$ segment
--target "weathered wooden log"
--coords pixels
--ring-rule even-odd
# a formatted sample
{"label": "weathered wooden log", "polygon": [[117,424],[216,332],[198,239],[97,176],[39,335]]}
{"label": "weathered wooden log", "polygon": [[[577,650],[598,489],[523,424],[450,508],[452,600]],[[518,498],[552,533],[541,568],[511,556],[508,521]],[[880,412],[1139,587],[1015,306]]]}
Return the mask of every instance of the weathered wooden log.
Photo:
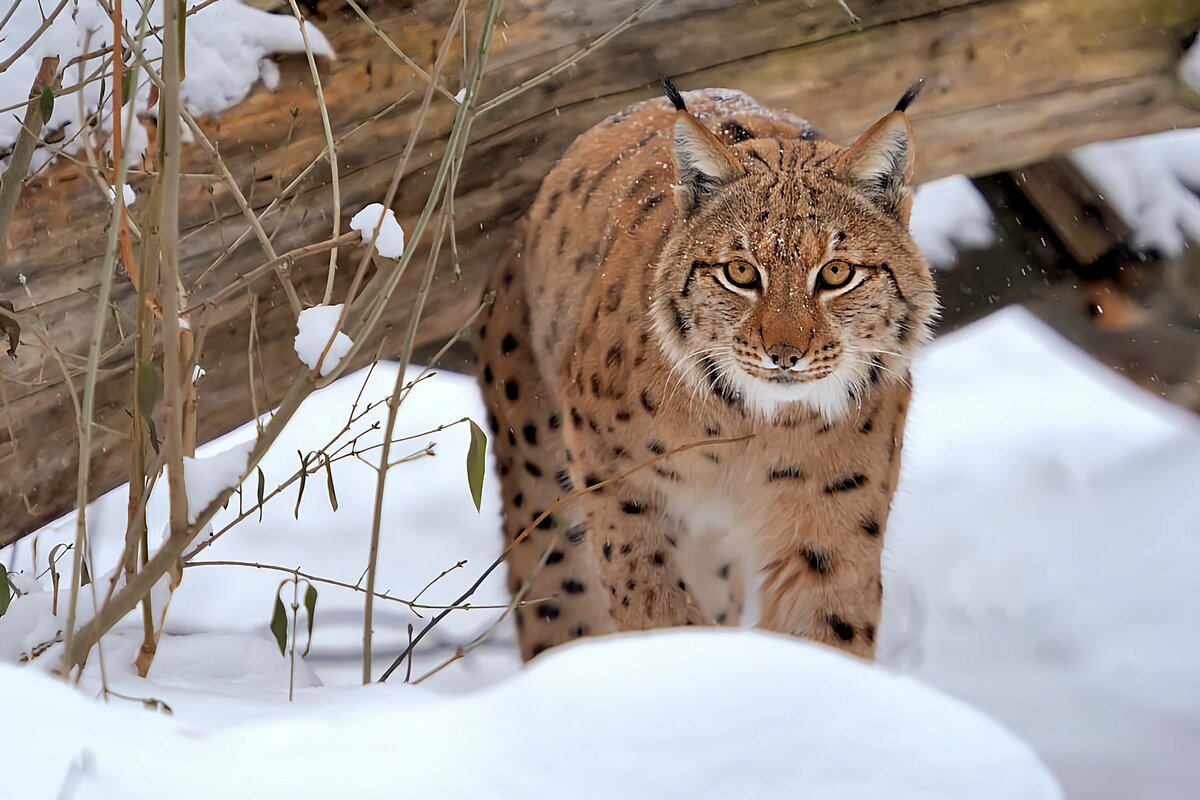
{"label": "weathered wooden log", "polygon": [[[434,342],[453,332],[475,306],[482,279],[550,164],[577,134],[628,103],[657,94],[656,77],[670,73],[681,87],[732,86],[803,115],[831,139],[846,140],[888,109],[914,77],[927,77],[926,91],[912,111],[918,142],[921,180],[958,172],[981,174],[1024,164],[1088,142],[1200,123],[1200,113],[1182,104],[1173,74],[1182,40],[1200,21],[1195,0],[1063,0],[902,0],[849,2],[863,20],[857,29],[834,0],[672,0],[655,7],[639,23],[579,64],[478,119],[457,190],[456,221],[463,281],[439,277],[426,310],[419,341]],[[16,359],[0,366],[0,546],[72,508],[77,460],[76,424],[71,385],[78,390],[105,239],[106,199],[69,163],[60,163],[27,185],[9,232],[9,256],[0,271],[0,298],[14,302],[26,334]],[[355,15],[335,5],[321,25],[340,57],[320,67],[335,136],[347,136],[340,148],[342,208],[350,213],[380,198],[414,121],[424,84]],[[197,313],[193,323],[202,332],[199,438],[206,441],[252,418],[249,378],[250,304],[257,307],[256,402],[261,409],[278,400],[298,365],[290,349],[295,320],[269,273],[238,294]],[[322,127],[304,59],[285,59],[277,92],[257,91],[241,105],[204,125],[256,210],[260,210],[325,147]],[[534,76],[610,29],[637,6],[629,0],[509,0],[481,94],[485,99]],[[247,226],[223,184],[210,179],[183,179],[181,265],[191,300],[201,302],[265,261],[253,237],[212,266]],[[128,461],[133,289],[123,282],[116,292],[97,394],[92,496],[123,482]],[[382,30],[427,70],[450,17],[452,3],[375,3],[368,9]],[[330,236],[329,170],[319,166],[284,211],[264,220],[280,253]],[[425,200],[455,108],[445,97],[435,100],[394,208],[407,227]],[[412,303],[404,284],[363,356],[394,353]],[[290,267],[298,291],[305,302],[318,302],[325,283],[325,257],[317,254]],[[184,167],[187,173],[212,172],[201,153],[191,152]],[[396,102],[395,108],[351,135],[352,129]],[[356,253],[344,252],[340,277],[352,268]],[[458,65],[444,81],[451,93],[458,88]]]}

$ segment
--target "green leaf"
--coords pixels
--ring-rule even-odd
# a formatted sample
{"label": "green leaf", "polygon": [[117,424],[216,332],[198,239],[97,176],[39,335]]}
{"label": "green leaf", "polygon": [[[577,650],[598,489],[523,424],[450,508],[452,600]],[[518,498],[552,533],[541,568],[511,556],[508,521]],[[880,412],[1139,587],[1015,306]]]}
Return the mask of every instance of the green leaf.
{"label": "green leaf", "polygon": [[39,98],[39,109],[43,124],[47,124],[52,116],[55,102],[55,95],[52,86],[44,86],[41,91]]}
{"label": "green leaf", "polygon": [[335,513],[338,509],[338,503],[330,459],[327,453],[324,453],[324,462],[327,474],[327,489],[332,509]]}
{"label": "green leaf", "polygon": [[257,485],[257,499],[259,514],[259,523],[263,518],[263,513],[265,490],[265,476],[261,467],[257,467],[258,480]]}
{"label": "green leaf", "polygon": [[150,418],[161,394],[161,385],[157,369],[153,363],[148,361],[141,361],[138,367],[138,401],[142,416],[146,418]]}
{"label": "green leaf", "polygon": [[277,590],[273,612],[270,624],[270,629],[276,641],[282,655],[286,654],[287,634],[287,621],[285,608]]}
{"label": "green leaf", "polygon": [[134,71],[130,69],[126,66],[122,76],[122,106],[127,105],[132,98]]}
{"label": "green leaf", "polygon": [[298,520],[300,507],[307,480],[307,468],[308,460],[302,452],[298,450],[297,453],[300,458],[302,467],[300,477],[300,482],[294,512],[294,517]]}
{"label": "green leaf", "polygon": [[[11,590],[6,566],[0,562],[0,618],[5,614],[9,606],[11,599]],[[310,630],[310,638],[311,636],[311,628]]]}
{"label": "green leaf", "polygon": [[157,711],[169,716],[173,715],[173,710],[169,704],[158,698],[148,697],[142,699],[143,706],[146,710]]}
{"label": "green leaf", "polygon": [[315,610],[318,597],[317,589],[309,582],[304,598],[304,604],[308,617],[307,627],[308,633],[308,639],[301,657],[306,657],[311,647],[314,623],[315,619]]}
{"label": "green leaf", "polygon": [[468,420],[470,427],[470,434],[471,438],[466,461],[467,474],[471,495],[477,511],[481,508],[482,490],[486,464],[486,453],[487,437],[483,430],[472,420]]}

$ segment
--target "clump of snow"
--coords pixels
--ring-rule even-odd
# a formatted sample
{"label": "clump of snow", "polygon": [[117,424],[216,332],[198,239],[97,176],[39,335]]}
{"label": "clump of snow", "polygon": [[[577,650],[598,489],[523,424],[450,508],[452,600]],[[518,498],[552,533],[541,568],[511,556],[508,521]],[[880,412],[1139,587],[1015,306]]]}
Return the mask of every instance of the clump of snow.
{"label": "clump of snow", "polygon": [[915,191],[910,226],[910,231],[919,248],[933,266],[944,269],[952,267],[956,261],[959,248],[983,249],[991,246],[994,241],[993,216],[985,200],[965,176],[955,175],[918,186]]}
{"label": "clump of snow", "polygon": [[1178,68],[1177,73],[1183,84],[1200,94],[1200,37],[1197,37],[1181,59]]}
{"label": "clump of snow", "polygon": [[[404,791],[412,797],[477,798],[577,797],[583,800],[628,796],[650,798],[803,797],[848,800],[870,797],[900,800],[1058,800],[1062,793],[1031,750],[986,716],[919,683],[861,663],[821,646],[747,631],[675,631],[594,640],[563,648],[493,688],[457,698],[434,698],[418,688],[397,684],[340,691],[306,690],[295,705],[264,717],[250,709],[217,730],[197,731],[180,718],[132,711],[124,703],[99,704],[34,671],[0,667],[0,703],[23,727],[4,752],[23,769],[6,771],[4,787],[16,797],[42,796],[67,773],[71,759],[83,750],[91,753],[91,768],[79,778],[74,798],[343,797],[349,775],[359,796],[382,797],[395,794],[395,753],[405,753]],[[158,698],[171,702],[170,684],[210,679],[183,659],[167,655],[151,672]],[[224,671],[239,671],[247,661],[237,641],[207,637],[191,649],[206,666],[220,660]],[[518,719],[522,736],[500,732]]]}
{"label": "clump of snow", "polygon": [[[122,195],[124,204],[127,208],[133,206],[136,200],[136,196],[132,188],[127,184],[122,184]],[[108,190],[110,202],[115,202],[116,194],[114,187],[110,186]]]}
{"label": "clump of snow", "polygon": [[249,457],[254,445],[253,439],[234,444],[227,449],[204,457],[191,458],[186,456],[183,460],[185,485],[188,499],[188,511],[189,523],[194,523],[200,513],[226,489],[238,486],[248,464]]}
{"label": "clump of snow", "polygon": [[[236,0],[219,0],[188,16],[186,28],[187,75],[181,86],[181,99],[187,110],[198,115],[216,114],[242,101],[260,78],[269,87],[278,80],[278,70],[266,58],[274,54],[305,52],[299,25],[292,16],[271,14],[246,6]],[[87,51],[98,50],[111,40],[112,22],[96,0],[77,0],[64,10],[25,53],[0,76],[0,108],[24,103],[43,56],[59,56],[63,64]],[[0,39],[0,61],[22,46],[42,24],[42,12],[52,6],[27,0],[16,5]],[[73,95],[59,95],[45,129],[64,131],[67,151],[72,152],[82,147],[78,103]],[[153,116],[157,109],[149,107],[150,81],[141,73],[132,94],[137,116]],[[15,140],[20,127],[20,114],[0,114],[0,151],[6,150]],[[131,159],[139,155],[149,142],[142,125],[135,125],[125,132],[125,154]],[[335,55],[327,39],[314,27],[306,24],[306,32],[315,55],[331,59]],[[85,114],[92,115],[99,105],[102,81],[90,81],[81,89]],[[140,3],[127,3],[124,8],[126,29],[135,37],[143,10]],[[156,64],[161,55],[161,39],[156,36],[146,36],[144,45],[147,58]],[[147,18],[150,26],[162,25],[162,3],[151,4]],[[44,148],[36,151],[31,168],[37,169],[53,156]],[[62,81],[64,85],[79,82],[79,66],[72,65]],[[102,60],[94,57],[81,65],[85,76],[97,69]],[[112,129],[107,110],[100,127],[106,132]],[[186,0],[189,10],[200,4],[201,0]]]}
{"label": "clump of snow", "polygon": [[375,241],[375,246],[380,255],[387,258],[398,258],[402,255],[404,247],[404,231],[398,222],[392,209],[385,209],[381,203],[372,203],[353,216],[350,222],[350,229],[360,232],[364,242],[369,241],[378,226],[379,231]]}
{"label": "clump of snow", "polygon": [[1189,129],[1090,145],[1073,151],[1070,158],[1101,192],[1103,197],[1132,229],[1135,247],[1155,250],[1166,256],[1175,256],[1181,253],[1188,241],[1200,242],[1200,129]]}
{"label": "clump of snow", "polygon": [[[353,341],[346,335],[340,331],[335,332],[343,307],[342,303],[334,306],[318,305],[302,311],[297,320],[298,333],[294,340],[294,348],[301,361],[311,369],[315,369],[319,360],[321,363],[320,376],[325,377],[332,372],[353,346]],[[321,355],[328,343],[329,348],[322,362]]]}
{"label": "clump of snow", "polygon": [[466,88],[464,87],[459,90],[454,96],[454,98],[457,102],[461,104],[465,98]]}

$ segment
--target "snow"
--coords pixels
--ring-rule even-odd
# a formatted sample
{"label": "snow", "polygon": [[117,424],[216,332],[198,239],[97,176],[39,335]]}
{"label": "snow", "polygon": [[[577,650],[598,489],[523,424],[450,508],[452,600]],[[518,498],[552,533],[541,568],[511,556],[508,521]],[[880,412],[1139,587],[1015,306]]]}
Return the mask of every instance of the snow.
{"label": "snow", "polygon": [[[322,377],[329,375],[353,346],[352,340],[339,330],[335,333],[344,305],[319,305],[303,310],[298,317],[297,322],[298,333],[294,340],[295,351],[302,362],[313,370],[321,363],[320,373]],[[321,357],[328,343],[329,348],[322,361]],[[334,342],[329,344],[331,336]]]}
{"label": "snow", "polygon": [[459,90],[454,96],[454,98],[457,102],[461,104],[465,98],[466,88],[464,87]]}
{"label": "snow", "polygon": [[992,213],[984,199],[964,175],[955,175],[918,186],[915,191],[909,230],[919,248],[934,267],[944,269],[952,267],[956,261],[959,249],[984,249],[991,246],[994,240]]}
{"label": "snow", "polygon": [[394,211],[390,208],[386,209],[379,203],[371,203],[353,216],[350,222],[350,229],[360,232],[364,242],[369,242],[378,226],[378,234],[375,239],[375,246],[380,255],[387,258],[400,258],[404,249],[404,231],[396,219]]}
{"label": "snow", "polygon": [[[286,573],[231,566],[189,567],[173,598],[160,652],[148,682],[127,673],[141,625],[135,613],[105,642],[109,679],[122,695],[163,698],[188,731],[229,728],[249,756],[244,760],[201,737],[217,773],[243,763],[275,764],[282,752],[248,749],[267,736],[295,744],[289,728],[319,744],[299,750],[344,775],[358,768],[356,752],[371,753],[370,743],[333,748],[371,714],[388,717],[386,741],[417,734],[441,743],[438,756],[417,748],[404,780],[470,780],[443,766],[446,752],[489,760],[479,774],[496,775],[496,763],[558,779],[554,762],[582,749],[594,726],[605,732],[615,760],[631,775],[636,754],[664,752],[665,732],[737,731],[716,747],[685,739],[696,754],[661,771],[682,781],[694,770],[736,762],[738,779],[759,778],[761,741],[740,725],[778,725],[773,741],[788,742],[787,769],[807,776],[805,724],[796,731],[768,715],[779,708],[810,724],[824,691],[859,728],[852,747],[877,744],[861,730],[884,731],[913,683],[887,674],[899,672],[968,702],[1028,741],[1073,798],[1189,798],[1200,777],[1200,680],[1200,632],[1195,625],[1195,575],[1200,573],[1200,507],[1182,496],[1200,469],[1200,424],[1093,362],[1022,309],[1010,308],[934,342],[917,362],[904,465],[885,553],[885,613],[877,668],[846,698],[842,678],[799,679],[798,669],[821,675],[859,668],[839,658],[823,667],[805,646],[766,656],[752,634],[696,633],[698,645],[669,633],[596,651],[569,649],[521,672],[508,622],[491,640],[418,687],[338,688],[357,681],[363,595],[320,583],[313,651],[296,676],[299,699],[287,706],[288,667],[266,631],[275,592]],[[397,597],[411,597],[442,571],[465,559],[421,596],[430,606],[451,602],[492,562],[500,542],[498,487],[489,472],[480,514],[472,506],[463,464],[470,436],[464,424],[404,442],[407,455],[436,442],[435,455],[395,468],[385,496],[379,587]],[[354,584],[366,565],[375,472],[356,457],[333,462],[340,510],[332,511],[322,475],[311,476],[298,508],[296,485],[224,535],[196,560],[237,560],[294,567]],[[311,396],[262,462],[268,491],[297,470],[299,458],[339,434],[361,389],[358,411],[390,393],[395,368],[381,363],[370,376],[352,374]],[[483,411],[472,379],[441,373],[417,384],[401,411],[398,436],[411,436]],[[430,635],[412,667],[415,679],[491,624],[499,611],[478,607],[454,612]],[[48,592],[16,598],[0,623],[0,660],[12,661],[17,634],[27,647],[52,639],[58,626],[47,622]],[[122,708],[98,710],[78,699],[31,741],[66,741],[45,774],[62,775],[89,724],[105,730]],[[377,601],[373,674],[379,675],[407,640],[407,625],[425,623],[400,603]],[[124,489],[91,504],[94,564],[114,564],[124,529]],[[50,546],[73,537],[73,516],[42,531],[35,563],[30,538],[0,553],[0,560],[25,574],[43,571]],[[853,699],[886,678],[897,692],[873,718]],[[681,654],[678,667],[645,667],[648,650],[626,658],[621,648],[659,646]],[[580,696],[614,687],[600,710],[560,704],[563,683]],[[481,607],[507,601],[500,570],[470,600]],[[87,744],[101,773],[118,781],[122,755]],[[213,525],[218,531],[256,496],[254,476]],[[254,436],[250,425],[200,449],[206,455]],[[155,735],[123,725],[108,738],[140,744]],[[338,439],[344,442],[384,418],[376,407]],[[158,531],[167,512],[160,492],[151,502],[148,517]],[[82,684],[93,695],[99,688],[95,657]],[[571,737],[553,736],[560,719],[571,720]],[[929,720],[941,720],[937,699],[927,698]],[[288,776],[290,769],[263,768],[262,775]],[[760,794],[789,795],[764,782]],[[1015,751],[1002,737],[995,754]],[[53,651],[34,662],[50,668]],[[368,432],[358,450],[379,441]],[[5,672],[0,687],[19,684]],[[491,735],[477,744],[475,726]]]}
{"label": "snow", "polygon": [[[136,200],[136,196],[132,188],[127,184],[122,184],[122,195],[124,204],[127,208],[133,206]],[[114,188],[110,186],[108,190],[110,202],[115,202],[116,193]]]}
{"label": "snow", "polygon": [[[821,647],[757,633],[676,631],[654,635],[631,635],[564,647],[503,684],[459,697],[437,697],[420,688],[398,684],[348,691],[302,691],[298,704],[265,715],[245,708],[239,718],[208,729],[187,723],[173,704],[175,719],[133,710],[115,701],[106,708],[33,671],[0,667],[0,698],[10,719],[21,720],[21,732],[0,755],[23,769],[5,771],[6,789],[21,797],[49,796],[79,753],[88,753],[89,768],[75,776],[74,798],[340,797],[352,774],[356,797],[393,797],[397,788],[396,755],[404,754],[402,785],[406,796],[447,798],[610,797],[754,797],[889,798],[893,800],[1054,800],[1063,796],[1031,751],[984,715],[906,677],[894,676]],[[271,660],[266,641],[242,655],[248,639],[208,637],[182,654],[164,651],[150,675],[173,669],[179,682],[244,690],[243,677],[228,662]]]}
{"label": "snow", "polygon": [[202,511],[226,489],[237,486],[246,470],[249,457],[254,445],[254,439],[231,444],[227,449],[201,457],[183,457],[184,479],[188,501],[188,522],[194,523]]}
{"label": "snow", "polygon": [[1178,256],[1189,242],[1200,240],[1200,129],[1188,129],[1091,145],[1072,151],[1071,160],[1100,190],[1104,198],[1133,230],[1135,246],[1140,249],[1153,249],[1166,256]]}
{"label": "snow", "polygon": [[[195,115],[214,115],[242,101],[260,79],[269,86],[278,81],[278,70],[266,57],[276,54],[305,52],[300,29],[293,16],[272,14],[242,5],[238,0],[220,0],[188,17],[186,27],[187,75],[181,86],[181,101]],[[0,109],[25,102],[43,56],[58,55],[63,64],[78,55],[101,48],[110,41],[112,24],[96,0],[79,0],[71,4],[18,60],[0,75]],[[50,9],[53,5],[25,0],[5,27],[0,44],[0,61],[21,46],[42,23],[41,8]],[[74,95],[59,95],[46,127],[51,130],[64,129],[67,152],[81,149],[79,106]],[[0,113],[0,152],[13,144],[20,127],[19,114]],[[150,81],[140,73],[133,100],[137,116],[153,116],[157,109],[149,107]],[[125,151],[130,159],[139,155],[148,143],[148,135],[139,123],[126,132]],[[326,38],[312,25],[305,26],[314,55],[332,59],[335,55]],[[92,114],[99,104],[101,83],[93,80],[82,89],[86,114]],[[137,2],[123,6],[127,29],[135,37],[142,10]],[[90,59],[81,66],[69,67],[63,84],[77,83],[80,68],[86,76],[97,68],[100,59]],[[150,60],[161,56],[161,40],[155,36],[145,37],[145,52]],[[162,3],[155,3],[147,14],[151,25],[161,25]],[[53,154],[43,149],[36,152],[32,168],[40,168]],[[111,130],[110,116],[102,121],[103,131]],[[187,0],[188,8],[196,7],[201,0]]]}
{"label": "snow", "polygon": [[1197,37],[1181,59],[1177,70],[1179,77],[1183,84],[1196,92],[1200,92],[1200,37]]}

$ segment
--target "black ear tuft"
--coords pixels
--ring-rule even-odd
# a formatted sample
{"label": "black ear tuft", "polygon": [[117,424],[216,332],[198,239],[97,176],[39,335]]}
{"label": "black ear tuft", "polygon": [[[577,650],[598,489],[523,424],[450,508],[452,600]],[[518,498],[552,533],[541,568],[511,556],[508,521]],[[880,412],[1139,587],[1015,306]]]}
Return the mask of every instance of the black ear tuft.
{"label": "black ear tuft", "polygon": [[686,105],[680,93],[671,80],[665,76],[661,76],[661,80],[663,88],[667,97],[678,111],[686,111]]}
{"label": "black ear tuft", "polygon": [[918,78],[907,90],[897,103],[894,110],[901,112],[905,112],[910,105],[915,100],[922,90],[926,78]]}

